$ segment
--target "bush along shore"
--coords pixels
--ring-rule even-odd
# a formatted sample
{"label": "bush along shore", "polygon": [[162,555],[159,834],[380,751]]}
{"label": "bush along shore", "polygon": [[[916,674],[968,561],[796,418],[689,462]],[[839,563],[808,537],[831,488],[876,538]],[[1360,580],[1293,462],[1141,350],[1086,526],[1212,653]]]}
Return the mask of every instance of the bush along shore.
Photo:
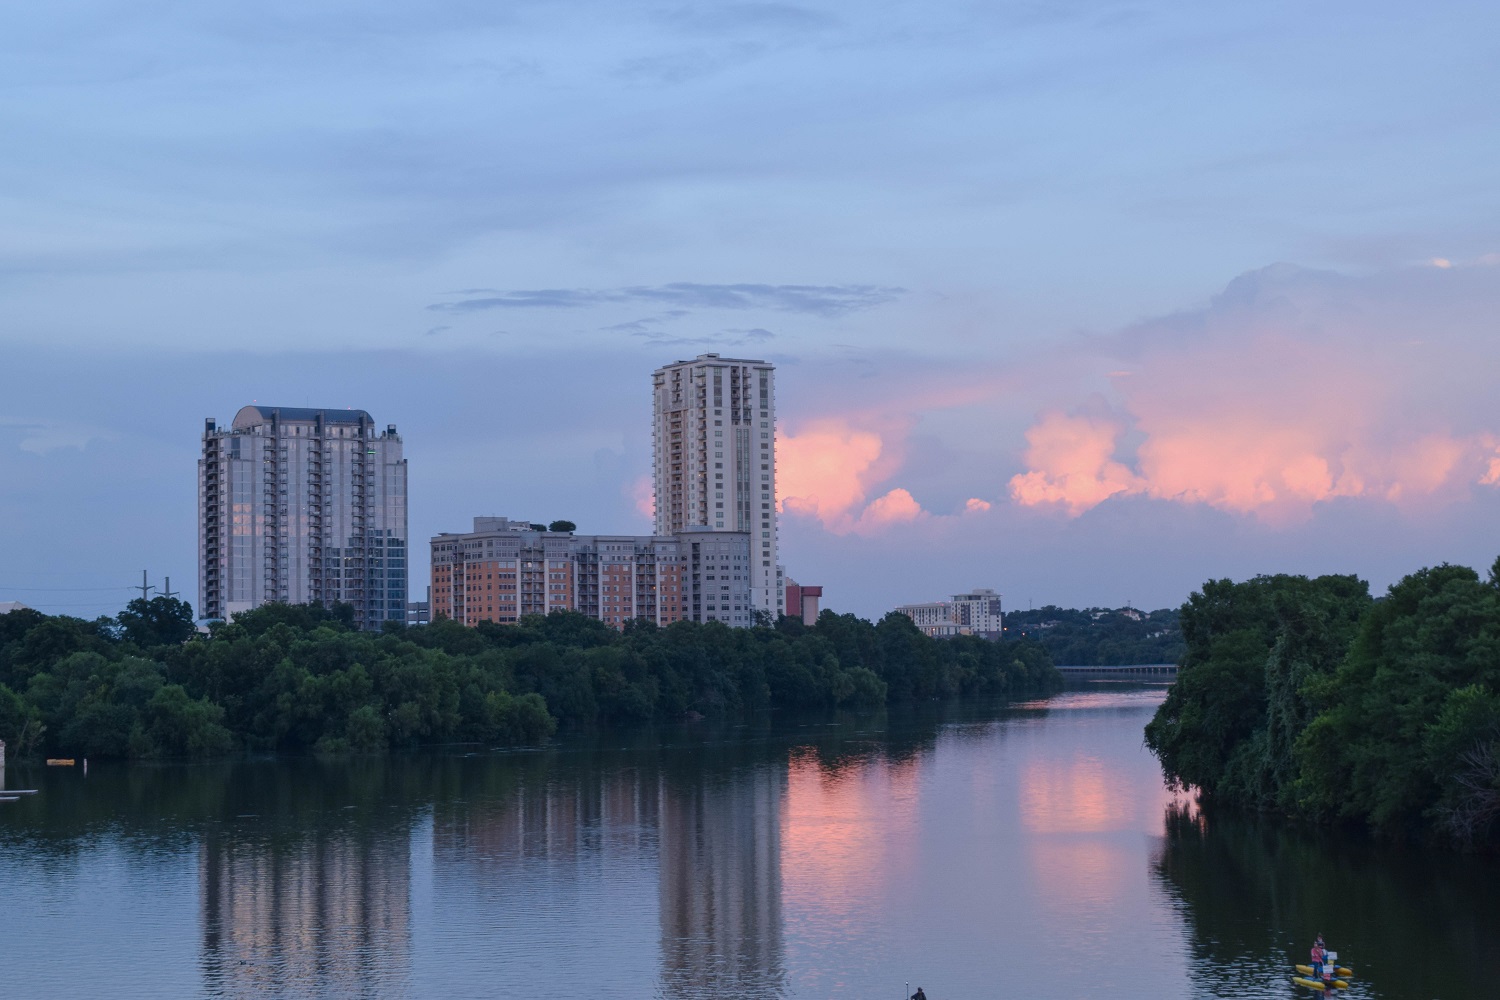
{"label": "bush along shore", "polygon": [[1486,581],[1470,568],[1444,565],[1413,573],[1373,600],[1366,583],[1350,576],[1262,576],[1244,582],[1210,581],[1180,611],[1186,648],[1176,682],[1146,730],[1146,743],[1158,757],[1170,782],[1199,789],[1206,804],[1276,812],[1317,822],[1354,825],[1391,839],[1441,841],[1476,850],[1500,848],[1500,564],[1497,559]]}
{"label": "bush along shore", "polygon": [[1043,648],[1031,642],[997,643],[974,637],[930,640],[903,615],[889,614],[878,623],[825,611],[810,628],[797,619],[746,629],[682,622],[661,628],[638,620],[617,631],[575,612],[529,617],[518,624],[466,627],[450,621],[373,633],[353,630],[347,608],[272,604],[244,613],[200,636],[185,602],[162,597],[133,601],[120,616],[89,621],[22,610],[0,616],[0,733],[14,756],[205,757],[241,750],[297,752],[369,752],[442,743],[533,744],[562,727],[722,716],[780,708],[870,708],[922,699],[991,697],[1056,690],[1063,682]]}

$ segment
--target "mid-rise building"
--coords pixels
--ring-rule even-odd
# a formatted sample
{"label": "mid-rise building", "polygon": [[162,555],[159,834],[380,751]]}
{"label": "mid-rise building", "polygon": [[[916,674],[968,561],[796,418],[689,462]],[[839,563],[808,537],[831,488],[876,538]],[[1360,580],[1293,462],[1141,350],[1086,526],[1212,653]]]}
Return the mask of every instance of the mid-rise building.
{"label": "mid-rise building", "polygon": [[964,594],[957,594],[952,597],[953,615],[959,625],[967,629],[969,633],[995,639],[1001,638],[1003,623],[1001,596],[992,589],[980,588]]}
{"label": "mid-rise building", "polygon": [[753,606],[773,619],[785,610],[783,589],[778,578],[775,442],[774,366],[762,360],[730,359],[711,353],[661,367],[653,373],[653,487],[656,537],[666,537],[694,529],[747,535],[751,546],[750,579]]}
{"label": "mid-rise building", "polygon": [[755,624],[751,585],[752,542],[748,533],[689,528],[667,536],[592,535],[537,530],[532,523],[500,517],[475,517],[472,533],[443,533],[430,539],[432,575],[430,594],[432,615],[474,625],[482,622],[515,623],[524,615],[576,610],[618,628],[631,619],[646,619],[662,626],[677,621],[720,621],[737,628]]}
{"label": "mid-rise building", "polygon": [[241,408],[230,427],[221,429],[211,417],[205,423],[198,469],[199,616],[221,619],[268,602],[351,604],[360,628],[378,628],[385,620],[405,621],[407,608],[407,467],[394,423],[381,429],[364,410],[295,408],[252,405]]}
{"label": "mid-rise building", "polygon": [[929,636],[942,637],[957,635],[975,635],[998,640],[1003,634],[1003,618],[1000,595],[991,589],[979,588],[964,594],[954,595],[950,601],[910,604],[899,606],[893,610],[909,616],[919,629]]}
{"label": "mid-rise building", "polygon": [[805,626],[815,626],[819,611],[819,603],[822,596],[822,585],[803,585],[787,578],[785,582],[785,614],[790,617],[800,617]]}

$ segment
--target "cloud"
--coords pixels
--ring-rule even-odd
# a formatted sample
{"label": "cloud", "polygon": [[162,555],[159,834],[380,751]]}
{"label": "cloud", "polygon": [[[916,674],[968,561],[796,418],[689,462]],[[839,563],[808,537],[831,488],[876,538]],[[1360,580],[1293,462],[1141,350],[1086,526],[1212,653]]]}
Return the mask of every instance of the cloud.
{"label": "cloud", "polygon": [[811,422],[794,434],[782,434],[777,444],[779,500],[783,514],[817,519],[826,529],[838,534],[872,534],[901,523],[924,517],[926,513],[908,490],[896,487],[866,504],[871,485],[881,482],[899,459],[886,445],[886,435],[892,432],[867,423],[862,426],[847,418],[830,417]]}
{"label": "cloud", "polygon": [[119,439],[116,432],[95,426],[71,422],[43,419],[0,417],[0,428],[13,428],[17,430],[17,446],[22,450],[38,455],[45,455],[53,451],[63,449],[75,449],[81,451],[94,441],[111,441]]}
{"label": "cloud", "polygon": [[1023,505],[1060,504],[1076,515],[1119,493],[1139,491],[1139,479],[1113,457],[1123,427],[1118,421],[1107,417],[1051,412],[1026,432],[1028,446],[1023,457],[1030,471],[1013,477],[1010,484],[1011,496]]}
{"label": "cloud", "polygon": [[1500,456],[1496,456],[1489,460],[1487,471],[1481,479],[1481,483],[1487,485],[1500,485]]}
{"label": "cloud", "polygon": [[632,335],[644,338],[649,344],[659,346],[710,346],[733,347],[763,344],[774,339],[775,335],[770,331],[763,328],[751,328],[747,329],[728,329],[719,333],[693,337],[685,336],[674,336],[658,330],[644,330],[634,331]]}
{"label": "cloud", "polygon": [[645,517],[654,521],[655,514],[654,495],[654,484],[650,475],[642,475],[635,478],[629,485],[629,497],[636,511]]}
{"label": "cloud", "polygon": [[496,309],[577,309],[617,303],[648,302],[675,306],[682,309],[768,310],[834,317],[883,305],[905,293],[901,288],[866,285],[833,285],[706,284],[681,282],[655,286],[634,286],[612,289],[547,289],[506,291],[428,305],[428,310],[459,314]]}
{"label": "cloud", "polygon": [[838,22],[832,15],[806,7],[777,3],[731,3],[711,5],[692,5],[661,11],[657,16],[662,23],[690,33],[710,35],[753,33],[788,33],[800,36],[809,31],[835,26]]}
{"label": "cloud", "polygon": [[860,515],[853,529],[863,533],[872,533],[890,525],[917,520],[924,516],[925,512],[909,491],[903,488],[896,488],[871,502]]}
{"label": "cloud", "polygon": [[1358,279],[1281,265],[1237,278],[1207,309],[1144,324],[1115,338],[1099,361],[1109,365],[1112,399],[1046,409],[1026,432],[1025,470],[1010,478],[1009,495],[1022,506],[1057,505],[1074,517],[1116,496],[1139,495],[1180,503],[1201,504],[1279,524],[1307,518],[1313,505],[1349,497],[1404,505],[1457,498],[1478,483],[1499,484],[1492,443],[1500,423],[1483,403],[1500,372],[1485,324],[1500,299],[1493,276],[1470,271],[1470,281],[1454,285],[1461,267],[1419,268]]}

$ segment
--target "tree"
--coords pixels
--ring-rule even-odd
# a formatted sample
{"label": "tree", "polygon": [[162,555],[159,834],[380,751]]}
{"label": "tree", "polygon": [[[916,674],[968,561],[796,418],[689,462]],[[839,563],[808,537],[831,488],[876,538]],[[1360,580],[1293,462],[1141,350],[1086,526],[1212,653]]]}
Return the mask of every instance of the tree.
{"label": "tree", "polygon": [[577,527],[574,522],[567,520],[555,520],[548,525],[547,530],[551,532],[564,533],[568,533],[576,531]]}
{"label": "tree", "polygon": [[1483,583],[1470,568],[1444,565],[1415,572],[1397,583],[1366,617],[1344,663],[1335,674],[1310,687],[1310,694],[1324,709],[1300,737],[1295,751],[1302,770],[1301,795],[1307,807],[1319,816],[1359,821],[1392,836],[1410,836],[1466,807],[1466,800],[1477,791],[1483,800],[1488,752],[1500,739],[1500,587],[1494,579]]}
{"label": "tree", "polygon": [[1263,807],[1280,798],[1291,781],[1290,747],[1311,715],[1299,699],[1310,675],[1331,672],[1343,656],[1357,621],[1369,603],[1367,585],[1350,576],[1326,576],[1311,580],[1301,576],[1275,575],[1237,583],[1227,580],[1210,581],[1181,608],[1181,624],[1186,647],[1175,683],[1145,731],[1146,744],[1158,757],[1169,781],[1244,805]]}
{"label": "tree", "polygon": [[138,598],[131,600],[116,620],[124,638],[144,649],[167,645],[179,645],[197,633],[191,607],[187,602],[166,596],[159,596],[149,600]]}

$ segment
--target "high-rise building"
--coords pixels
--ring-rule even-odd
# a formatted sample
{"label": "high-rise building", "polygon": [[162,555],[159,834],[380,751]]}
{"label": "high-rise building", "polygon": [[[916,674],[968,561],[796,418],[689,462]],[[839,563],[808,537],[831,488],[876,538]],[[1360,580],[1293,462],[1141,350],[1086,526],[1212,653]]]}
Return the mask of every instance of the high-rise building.
{"label": "high-rise building", "polygon": [[727,359],[713,353],[661,367],[653,373],[653,427],[655,535],[666,536],[689,529],[748,533],[751,543],[751,598],[753,606],[774,618],[784,611],[784,593],[778,583],[776,487],[774,366],[762,360]]}
{"label": "high-rise building", "polygon": [[475,517],[472,533],[443,533],[431,538],[431,613],[473,626],[481,622],[514,623],[523,615],[575,610],[617,628],[636,618],[667,625],[677,621],[722,622],[736,628],[753,625],[751,590],[752,541],[747,533],[690,528],[670,536],[581,535],[566,532],[539,531],[529,522],[499,517]]}
{"label": "high-rise building", "polygon": [[213,418],[206,420],[199,463],[199,616],[221,619],[268,602],[351,604],[360,628],[377,628],[386,620],[405,621],[407,598],[407,467],[394,423],[381,430],[364,410],[292,408],[251,405],[239,409],[230,428],[220,429]]}

